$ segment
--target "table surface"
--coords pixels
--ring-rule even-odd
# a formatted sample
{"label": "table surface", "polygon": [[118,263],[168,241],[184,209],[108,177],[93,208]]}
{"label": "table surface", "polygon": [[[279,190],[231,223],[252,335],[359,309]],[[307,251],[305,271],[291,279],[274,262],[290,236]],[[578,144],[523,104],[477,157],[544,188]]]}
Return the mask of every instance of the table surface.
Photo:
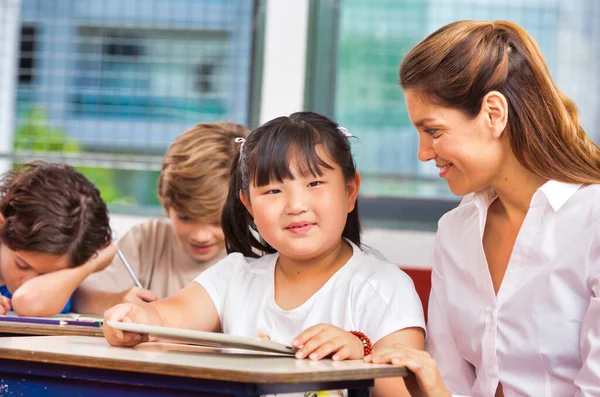
{"label": "table surface", "polygon": [[95,368],[204,379],[251,383],[289,383],[343,381],[405,376],[407,372],[404,367],[385,365],[367,364],[360,360],[353,360],[337,362],[327,359],[319,361],[298,360],[293,357],[266,353],[259,353],[230,349],[218,349],[189,345],[159,342],[150,342],[141,344],[133,348],[127,348],[110,346],[104,338],[85,336],[33,336],[29,337],[0,337],[0,359],[17,360]]}

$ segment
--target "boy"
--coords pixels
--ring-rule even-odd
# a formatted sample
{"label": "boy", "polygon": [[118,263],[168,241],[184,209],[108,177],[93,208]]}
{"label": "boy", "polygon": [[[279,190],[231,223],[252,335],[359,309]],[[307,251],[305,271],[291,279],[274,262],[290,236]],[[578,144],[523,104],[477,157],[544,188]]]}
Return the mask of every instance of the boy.
{"label": "boy", "polygon": [[49,316],[70,311],[72,294],[82,281],[92,273],[103,269],[104,263],[97,253],[111,243],[111,233],[107,208],[95,186],[81,174],[68,165],[34,162],[5,173],[0,183],[0,314],[4,314],[12,308],[17,314],[25,316]]}
{"label": "boy", "polygon": [[77,312],[102,315],[106,309],[123,302],[137,303],[141,301],[148,302],[169,296],[182,289],[203,271],[225,256],[224,238],[220,223],[221,212],[227,195],[230,167],[238,147],[233,140],[238,137],[246,137],[248,132],[245,127],[232,123],[200,123],[178,136],[165,154],[158,183],[158,195],[169,221],[154,219],[134,227],[118,241],[119,246],[144,288],[132,287],[132,281],[119,257],[115,257],[115,247],[109,249],[114,262],[104,271],[93,275],[86,280],[76,294],[73,306]]}

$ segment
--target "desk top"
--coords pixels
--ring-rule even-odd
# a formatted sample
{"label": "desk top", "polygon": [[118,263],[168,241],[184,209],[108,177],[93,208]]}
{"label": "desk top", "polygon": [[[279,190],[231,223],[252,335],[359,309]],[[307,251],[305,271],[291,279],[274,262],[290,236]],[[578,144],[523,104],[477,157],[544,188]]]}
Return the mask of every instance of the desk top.
{"label": "desk top", "polygon": [[292,357],[266,353],[259,353],[228,349],[219,349],[188,345],[154,342],[144,343],[132,348],[111,347],[103,338],[80,336],[40,336],[38,337],[10,337],[0,338],[0,359],[32,361],[47,363],[175,376],[252,383],[291,383],[357,380],[404,376],[408,373],[404,367],[384,365],[367,364],[359,360],[336,362],[329,360],[314,361],[306,360],[298,360]]}
{"label": "desk top", "polygon": [[31,323],[18,323],[0,322],[0,338],[2,334],[21,335],[57,336],[86,336],[103,337],[103,332],[101,327],[80,326],[68,325],[37,324]]}

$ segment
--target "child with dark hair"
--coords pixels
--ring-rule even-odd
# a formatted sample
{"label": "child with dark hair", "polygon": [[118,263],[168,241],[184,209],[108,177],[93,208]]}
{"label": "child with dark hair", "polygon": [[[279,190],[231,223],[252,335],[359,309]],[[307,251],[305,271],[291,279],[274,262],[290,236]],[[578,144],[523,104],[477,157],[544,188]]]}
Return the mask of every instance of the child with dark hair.
{"label": "child with dark hair", "polygon": [[80,173],[66,165],[34,162],[5,173],[0,182],[0,315],[12,309],[20,315],[35,316],[47,316],[69,311],[71,306],[71,296],[80,283],[90,274],[99,270],[104,266],[97,253],[111,243],[111,233],[107,209],[96,187]]}
{"label": "child with dark hair", "polygon": [[[399,343],[422,350],[424,342],[424,323],[422,307],[411,280],[399,268],[361,250],[360,229],[357,201],[361,179],[355,168],[347,131],[326,117],[310,112],[301,112],[272,120],[251,132],[247,139],[236,139],[241,144],[232,166],[228,196],[223,212],[222,223],[229,256],[198,276],[193,283],[174,296],[151,303],[117,305],[105,312],[105,319],[192,329],[246,336],[264,335],[269,338],[299,347],[296,357],[316,360],[332,355],[334,360],[359,359],[369,352],[371,346],[389,346]],[[111,345],[132,346],[143,341],[142,335],[114,330],[105,323],[104,334]],[[400,379],[377,381],[378,395],[397,395],[404,387]]]}

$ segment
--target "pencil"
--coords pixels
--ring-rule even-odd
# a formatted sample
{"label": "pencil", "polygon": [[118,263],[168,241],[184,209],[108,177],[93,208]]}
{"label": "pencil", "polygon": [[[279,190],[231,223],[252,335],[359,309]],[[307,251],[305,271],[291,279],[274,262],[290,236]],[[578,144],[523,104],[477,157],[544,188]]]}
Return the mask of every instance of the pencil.
{"label": "pencil", "polygon": [[117,253],[125,267],[128,272],[136,285],[140,288],[144,288],[140,282],[136,276],[130,265],[123,254],[120,249],[117,249]]}

